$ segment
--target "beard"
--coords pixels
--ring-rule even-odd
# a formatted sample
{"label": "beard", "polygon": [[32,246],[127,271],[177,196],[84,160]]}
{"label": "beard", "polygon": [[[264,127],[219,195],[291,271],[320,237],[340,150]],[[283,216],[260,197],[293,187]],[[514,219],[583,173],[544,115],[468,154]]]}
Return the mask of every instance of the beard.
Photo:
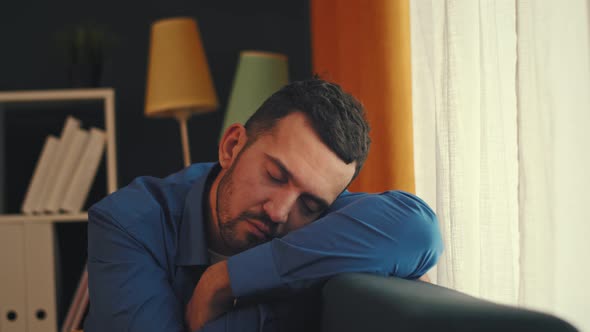
{"label": "beard", "polygon": [[[272,238],[276,228],[275,224],[267,214],[263,212],[258,213],[247,211],[243,211],[236,217],[231,217],[230,207],[235,185],[233,179],[234,168],[239,162],[242,151],[240,153],[233,164],[224,175],[220,181],[216,195],[217,204],[216,208],[218,228],[220,233],[220,236],[226,247],[234,253],[238,253],[268,241]],[[248,222],[248,220],[257,220],[265,224],[270,229],[270,235],[262,239],[251,233],[247,233],[244,238],[240,238],[240,234],[238,234],[238,226],[242,223]]]}

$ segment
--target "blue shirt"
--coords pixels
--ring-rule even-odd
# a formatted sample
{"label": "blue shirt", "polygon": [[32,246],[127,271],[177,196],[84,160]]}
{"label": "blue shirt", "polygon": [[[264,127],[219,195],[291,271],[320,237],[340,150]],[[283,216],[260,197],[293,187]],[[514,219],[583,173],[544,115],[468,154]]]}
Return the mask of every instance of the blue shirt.
{"label": "blue shirt", "polygon": [[[185,308],[201,275],[210,264],[207,244],[204,211],[208,177],[215,163],[193,165],[166,178],[140,177],[127,186],[101,200],[89,210],[88,239],[88,263],[90,306],[84,328],[85,332],[108,331],[187,331],[184,318]],[[229,258],[228,267],[232,291],[237,298],[246,300],[269,294],[292,294],[317,286],[335,274],[350,272],[362,272],[413,279],[418,278],[435,265],[442,250],[442,242],[436,216],[426,203],[413,195],[398,191],[389,191],[380,194],[344,193],[333,203],[328,212],[314,223]],[[278,325],[276,312],[280,306],[258,303],[238,308],[205,325],[202,331],[276,331]]]}

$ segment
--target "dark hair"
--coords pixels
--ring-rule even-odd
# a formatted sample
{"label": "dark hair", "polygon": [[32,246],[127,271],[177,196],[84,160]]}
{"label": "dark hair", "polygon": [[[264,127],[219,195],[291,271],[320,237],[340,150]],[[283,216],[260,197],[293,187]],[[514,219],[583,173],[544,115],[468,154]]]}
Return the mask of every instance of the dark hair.
{"label": "dark hair", "polygon": [[249,139],[254,142],[259,135],[267,132],[273,129],[278,120],[294,112],[300,112],[306,115],[312,126],[323,142],[342,160],[348,165],[356,160],[355,178],[367,157],[371,141],[369,137],[369,126],[365,118],[365,113],[362,104],[351,95],[343,91],[339,85],[315,77],[312,79],[293,82],[285,86],[268,98],[250,118],[245,125]]}

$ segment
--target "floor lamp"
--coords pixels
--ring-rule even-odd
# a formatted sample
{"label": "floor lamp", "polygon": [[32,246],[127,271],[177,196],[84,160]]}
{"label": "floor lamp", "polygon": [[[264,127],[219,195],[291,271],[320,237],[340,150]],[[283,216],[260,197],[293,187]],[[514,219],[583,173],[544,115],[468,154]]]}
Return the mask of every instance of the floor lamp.
{"label": "floor lamp", "polygon": [[248,119],[260,106],[268,97],[288,83],[288,64],[287,57],[283,54],[260,51],[241,51],[239,59],[237,69],[235,74],[221,133],[221,138],[227,127],[234,123],[239,123],[244,124]]}
{"label": "floor lamp", "polygon": [[151,28],[149,61],[147,79],[145,110],[145,115],[149,117],[174,117],[179,121],[185,167],[190,165],[191,161],[187,127],[187,121],[194,113],[203,113],[215,111],[218,107],[218,102],[196,21],[191,18],[180,17],[159,20],[153,23]]}

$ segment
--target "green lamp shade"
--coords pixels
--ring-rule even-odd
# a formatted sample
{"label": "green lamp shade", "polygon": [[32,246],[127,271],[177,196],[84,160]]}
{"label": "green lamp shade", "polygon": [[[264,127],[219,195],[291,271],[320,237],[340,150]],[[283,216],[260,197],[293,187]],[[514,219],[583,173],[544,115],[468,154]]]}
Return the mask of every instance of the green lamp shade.
{"label": "green lamp shade", "polygon": [[235,123],[239,123],[244,124],[255,111],[260,107],[263,102],[275,92],[288,83],[288,64],[287,57],[281,54],[275,53],[256,51],[243,51],[241,53],[237,69],[229,99],[228,106],[225,116],[221,133],[221,137],[229,126]]}

